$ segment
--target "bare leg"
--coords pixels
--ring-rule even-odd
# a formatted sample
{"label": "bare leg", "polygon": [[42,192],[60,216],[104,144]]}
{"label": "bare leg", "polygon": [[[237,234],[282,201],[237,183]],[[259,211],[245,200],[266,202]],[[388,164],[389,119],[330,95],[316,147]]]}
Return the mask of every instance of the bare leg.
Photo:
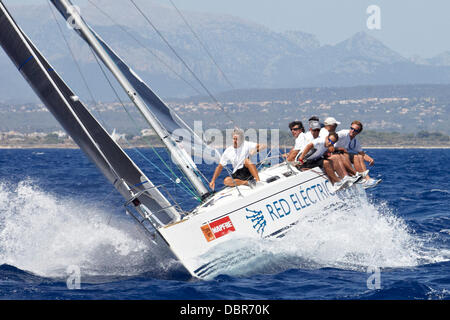
{"label": "bare leg", "polygon": [[[359,155],[354,155],[353,161],[355,168],[358,172],[363,172],[367,170],[367,168],[365,164],[364,157],[358,154]],[[371,179],[370,178],[368,174],[365,178],[367,180]]]}
{"label": "bare leg", "polygon": [[257,169],[255,164],[254,164],[248,159],[246,159],[244,163],[244,166],[248,168],[250,172],[255,179],[256,181],[260,181]]}
{"label": "bare leg", "polygon": [[331,162],[333,167],[337,174],[340,178],[344,178],[348,174],[345,168],[339,155],[335,154],[328,158]]}
{"label": "bare leg", "polygon": [[340,178],[337,177],[334,170],[332,163],[328,160],[324,160],[323,163],[323,168],[326,174],[334,186],[335,183],[340,181]]}
{"label": "bare leg", "polygon": [[353,176],[356,174],[356,170],[354,169],[350,160],[348,154],[341,154],[339,155],[344,166],[347,172],[352,176]]}
{"label": "bare leg", "polygon": [[248,181],[244,180],[236,179],[235,178],[233,183],[233,179],[230,177],[226,177],[224,180],[224,185],[228,186],[229,187],[233,187],[237,185],[237,186],[242,185],[248,185]]}

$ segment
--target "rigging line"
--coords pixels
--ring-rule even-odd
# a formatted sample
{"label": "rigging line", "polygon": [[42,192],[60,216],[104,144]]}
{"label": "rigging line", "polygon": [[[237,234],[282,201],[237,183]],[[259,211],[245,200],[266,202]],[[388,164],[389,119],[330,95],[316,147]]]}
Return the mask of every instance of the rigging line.
{"label": "rigging line", "polygon": [[[90,4],[94,6],[98,10],[107,17],[120,28],[132,38],[139,44],[147,51],[159,60],[190,86],[198,93],[201,94],[196,88],[175,71],[143,44],[133,35],[124,28],[119,24],[109,15],[103,10],[90,0],[88,0]],[[171,110],[173,114],[192,134],[205,144],[208,148],[213,149],[216,155],[220,158],[221,154],[214,148],[208,146],[204,139],[200,137],[180,118],[177,113]],[[210,182],[200,170],[195,171],[208,183]],[[191,182],[187,178],[183,172],[183,174],[189,182]],[[205,50],[207,50],[206,48],[205,46]],[[192,183],[190,183],[192,187]],[[213,60],[212,56],[211,57]]]}
{"label": "rigging line", "polygon": [[[102,151],[98,144],[88,131],[83,124],[78,118],[72,107],[63,95],[64,100],[66,100],[67,105],[80,124],[87,135],[100,154],[111,170],[112,174],[119,178],[119,176],[115,169],[107,158]],[[55,21],[70,52],[74,61],[87,88],[95,105],[96,101],[93,97],[93,95],[89,87],[85,78],[84,77],[80,67],[76,60],[72,50],[67,40],[64,35],[55,15],[50,3],[48,1],[47,3]],[[55,83],[53,84],[60,93],[62,95],[59,87]],[[54,82],[51,76],[47,73],[47,77],[49,77],[52,83]],[[47,72],[54,71],[51,67]],[[26,38],[26,37],[21,30],[22,36]],[[37,62],[40,64],[42,62]],[[34,50],[29,49],[32,51]]]}
{"label": "rigging line", "polygon": [[212,94],[208,89],[193,71],[187,64],[184,60],[178,53],[170,44],[167,40],[145,14],[137,5],[134,1],[135,0],[129,0],[134,6],[141,14],[144,18],[170,49],[181,62],[207,93],[209,96],[217,105],[224,113],[227,118],[235,125],[235,122],[225,110],[224,108],[220,103]]}
{"label": "rigging line", "polygon": [[62,37],[67,47],[76,66],[84,84],[95,106],[96,105],[97,105],[96,99],[94,97],[92,91],[91,91],[86,79],[84,76],[80,66],[77,60],[76,59],[72,49],[69,44],[68,40],[67,40],[59,23],[57,19],[49,0],[49,1],[46,1],[52,14],[52,15]]}
{"label": "rigging line", "polygon": [[184,82],[196,92],[200,95],[202,94],[200,91],[181,75],[176,71],[167,63],[157,55],[150,49],[140,41],[131,33],[118,23],[109,15],[103,10],[90,0],[88,0],[88,2],[108,18],[117,26],[124,32],[133,39],[144,49],[148,52],[161,63],[171,71],[181,80]]}
{"label": "rigging line", "polygon": [[[96,61],[103,75],[107,81],[113,92],[123,108],[129,117],[133,122],[136,128],[138,128],[139,127],[125,106],[125,105],[121,98],[109,79],[98,58],[95,54],[92,48],[89,46],[90,50]],[[152,146],[146,141],[148,145],[156,154],[160,160],[164,163],[165,163],[153,146]],[[167,167],[171,173],[176,177],[174,178],[178,178],[178,176],[170,169],[172,168]],[[158,168],[160,168],[155,165],[149,160],[148,161],[152,164]],[[164,172],[160,170],[162,173]]]}
{"label": "rigging line", "polygon": [[[212,100],[216,103],[226,116],[233,124],[236,128],[235,122],[220,103],[212,94],[203,83],[192,70],[182,58],[170,44],[167,40],[145,14],[137,5],[133,0],[129,0],[141,14],[154,30],[178,58],[184,65],[193,76],[200,84],[208,94]],[[194,131],[188,126],[184,122],[178,115],[174,112],[177,118],[182,121],[185,126],[196,136],[198,137]],[[199,171],[204,180],[209,182],[209,180]],[[213,149],[217,155],[221,156],[217,149],[213,148]],[[229,176],[234,180],[229,170],[227,170]],[[201,137],[200,140],[204,141]]]}
{"label": "rigging line", "polygon": [[[98,10],[109,19],[123,31],[136,41],[138,44],[162,63],[170,70],[188,85],[196,91],[199,95],[203,94],[189,82],[185,79],[172,68],[141,42],[131,33],[129,32],[112,18],[112,17],[90,0],[87,1]],[[195,136],[206,144],[204,140],[197,135],[176,113],[177,112],[172,111],[173,115]],[[203,174],[199,169],[197,171],[205,181],[209,182],[207,178]],[[215,152],[220,156],[220,152],[219,154],[216,149]]]}
{"label": "rigging line", "polygon": [[260,160],[260,165],[256,168],[259,169],[269,157],[272,151],[272,149],[271,149],[266,156],[261,162]]}
{"label": "rigging line", "polygon": [[215,65],[220,72],[223,77],[231,88],[231,89],[235,89],[231,82],[220,67],[206,46],[202,41],[198,35],[193,29],[184,16],[174,3],[172,0],[169,0],[172,5],[180,16],[186,25],[190,30],[192,33],[196,38],[209,57]]}
{"label": "rigging line", "polygon": [[[143,44],[133,35],[124,28],[119,24],[110,16],[104,11],[96,5],[90,0],[88,0],[90,4],[94,6],[98,10],[107,17],[120,28],[132,38],[147,51],[165,65],[172,71],[182,80],[194,89],[197,93],[201,95],[201,92],[197,89],[180,75],[155,54]],[[176,116],[179,121],[195,136],[204,142],[181,118],[172,110],[171,110],[174,116]],[[207,178],[205,177],[201,171],[197,170],[196,171],[205,181],[209,182]],[[187,180],[190,184],[193,189],[194,187],[183,171],[181,171]],[[215,149],[215,151],[220,157],[220,155]]]}
{"label": "rigging line", "polygon": [[[99,105],[94,97],[86,78],[85,77],[77,60],[69,43],[69,42],[65,36],[54,12],[54,9],[49,0],[47,3],[60,32],[62,37],[63,38],[75,64],[84,83],[94,104],[94,106],[95,106]],[[108,127],[106,123],[101,115],[100,111],[93,107],[91,110],[97,114],[97,117],[100,121],[103,127],[108,131]],[[92,48],[88,46],[91,50],[92,54],[93,53]]]}
{"label": "rigging line", "polygon": [[[129,112],[115,89],[107,76],[97,57],[94,53],[92,47],[91,49],[92,53],[94,56],[103,74],[120,103],[130,119],[134,124],[137,129],[138,126],[136,122]],[[125,141],[132,147],[142,158],[148,162],[171,181],[177,185],[177,183],[149,159],[142,154],[138,149],[130,145],[127,140]],[[164,160],[150,143],[144,138],[144,140],[146,143],[152,150],[160,160],[172,174],[177,180],[179,178],[171,168],[167,164]],[[198,199],[198,195],[196,194],[180,179],[183,187],[187,193],[192,195]]]}
{"label": "rigging line", "polygon": [[[111,82],[107,76],[98,58],[93,51],[93,49],[89,46],[94,57],[102,72],[104,76],[114,93],[117,99],[118,99],[126,113],[133,122],[134,123],[136,128],[138,127],[134,119],[129,113],[122,100],[113,86]],[[153,146],[151,146],[146,140],[146,142],[152,150],[157,156],[160,160],[173,175],[175,178],[179,179],[179,178],[161,157],[157,151],[155,150]],[[138,154],[139,154],[147,161],[156,168],[168,178],[173,182],[175,183],[177,182],[173,181],[170,177],[151,161],[147,158],[143,156],[143,154],[138,151],[138,149],[133,147]],[[180,178],[180,180],[186,190],[184,191],[187,191],[193,195],[198,199],[198,195],[197,195],[184,184]]]}
{"label": "rigging line", "polygon": [[[176,186],[179,184],[175,181],[168,175],[157,166],[141,152],[138,148],[134,147],[126,140],[125,140],[129,146],[145,160],[148,162],[167,178]],[[179,179],[182,186],[181,188],[184,189],[189,194],[193,196],[198,200],[200,201],[200,199],[197,194],[194,193],[180,178],[176,176],[174,172],[169,168],[169,169],[173,175],[174,174],[177,179]],[[165,161],[161,158],[159,159],[163,162]],[[149,145],[147,141],[145,142]]]}
{"label": "rigging line", "polygon": [[[200,95],[202,94],[201,92],[174,70],[160,58],[151,50],[148,48],[141,42],[131,33],[129,32],[122,26],[118,23],[107,13],[90,0],[87,1],[98,10],[109,19],[116,25],[124,32],[132,38],[142,47],[162,63],[182,80],[192,88]],[[198,136],[171,108],[169,108],[179,121],[192,133],[198,138],[204,142],[203,139]],[[214,61],[213,57],[210,58]],[[205,48],[206,52],[207,50],[206,46]],[[225,75],[224,73],[224,77],[226,77]]]}

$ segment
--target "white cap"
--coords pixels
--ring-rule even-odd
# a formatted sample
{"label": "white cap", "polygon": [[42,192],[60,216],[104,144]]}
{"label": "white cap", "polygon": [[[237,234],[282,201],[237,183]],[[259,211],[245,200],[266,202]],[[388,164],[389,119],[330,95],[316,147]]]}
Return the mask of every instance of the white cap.
{"label": "white cap", "polygon": [[334,124],[338,125],[341,123],[339,122],[334,118],[332,117],[329,117],[324,120],[324,125],[334,125]]}
{"label": "white cap", "polygon": [[310,121],[309,126],[312,130],[317,129],[321,129],[321,126],[319,122],[317,121]]}

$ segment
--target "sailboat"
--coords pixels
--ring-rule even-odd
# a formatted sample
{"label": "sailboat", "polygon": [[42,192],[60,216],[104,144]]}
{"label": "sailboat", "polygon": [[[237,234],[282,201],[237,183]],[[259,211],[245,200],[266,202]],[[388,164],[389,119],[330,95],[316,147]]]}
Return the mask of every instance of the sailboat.
{"label": "sailboat", "polygon": [[301,172],[287,161],[263,168],[259,173],[261,182],[254,188],[246,186],[226,187],[216,193],[209,189],[204,177],[186,150],[178,134],[179,130],[185,130],[187,126],[107,44],[87,24],[76,10],[71,10],[73,4],[68,0],[50,0],[65,19],[74,19],[77,27],[73,29],[88,43],[98,57],[113,75],[170,154],[174,163],[178,166],[193,187],[200,204],[188,212],[183,211],[163,194],[160,187],[152,182],[152,177],[147,177],[90,112],[79,98],[68,86],[17,24],[5,6],[0,0],[0,44],[17,68],[52,114],[80,148],[124,198],[124,205],[128,214],[138,222],[156,245],[170,250],[192,276],[199,278],[207,278],[214,274],[225,272],[222,268],[235,258],[230,252],[222,249],[225,244],[250,239],[261,241],[274,238],[281,238],[295,226],[303,215],[321,211],[331,207],[344,205],[347,197],[367,201],[364,189],[356,184],[342,191],[332,192],[331,184],[320,167]]}

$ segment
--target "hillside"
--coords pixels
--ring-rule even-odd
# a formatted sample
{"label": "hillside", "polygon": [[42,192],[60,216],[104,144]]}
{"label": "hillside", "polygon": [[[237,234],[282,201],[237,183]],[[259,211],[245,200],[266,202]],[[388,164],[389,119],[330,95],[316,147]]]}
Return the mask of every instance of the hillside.
{"label": "hillside", "polygon": [[[273,31],[261,25],[231,16],[223,16],[191,12],[182,12],[230,81],[231,86],[219,72],[195,37],[172,8],[157,5],[151,1],[144,1],[141,7],[172,46],[209,89],[215,93],[233,89],[265,88],[269,89],[311,87],[346,87],[365,85],[422,84],[450,84],[450,72],[449,53],[445,52],[429,59],[409,59],[402,56],[366,32],[359,32],[339,43],[332,45],[321,44],[315,35],[296,30],[281,33]],[[161,97],[183,97],[205,94],[199,84],[138,12],[124,3],[101,0],[95,2],[104,12],[90,5],[81,8],[82,15],[105,40]],[[95,101],[111,101],[114,96],[89,49],[75,33],[65,26],[65,22],[57,12],[55,20],[49,7],[45,5],[9,6],[11,12],[19,24],[78,95],[86,100],[93,100],[84,84],[65,42],[66,38],[90,86]],[[0,49],[0,102],[17,103],[37,102],[37,98],[3,52]],[[61,34],[60,27],[65,38]]]}
{"label": "hillside", "polygon": [[[353,120],[357,119],[363,122],[365,130],[390,133],[415,134],[420,131],[439,132],[446,135],[450,135],[450,85],[404,85],[402,86],[364,86],[337,88],[261,89],[255,90],[235,90],[216,95],[221,104],[219,106],[206,97],[194,97],[182,99],[167,99],[166,101],[192,128],[195,121],[201,121],[202,130],[213,128],[222,130],[231,128],[235,125],[243,128],[288,130],[288,123],[297,119],[307,124],[307,119],[313,115],[319,116],[322,121],[328,116],[332,116],[342,123],[339,128],[347,128]],[[27,103],[29,104],[0,104],[0,131],[17,131],[25,133],[34,131],[49,132],[60,130],[60,126],[42,104]],[[110,133],[115,127],[120,133],[137,134],[146,126],[131,103],[126,103],[127,112],[119,102],[104,102],[96,105],[88,104],[91,111]]]}

